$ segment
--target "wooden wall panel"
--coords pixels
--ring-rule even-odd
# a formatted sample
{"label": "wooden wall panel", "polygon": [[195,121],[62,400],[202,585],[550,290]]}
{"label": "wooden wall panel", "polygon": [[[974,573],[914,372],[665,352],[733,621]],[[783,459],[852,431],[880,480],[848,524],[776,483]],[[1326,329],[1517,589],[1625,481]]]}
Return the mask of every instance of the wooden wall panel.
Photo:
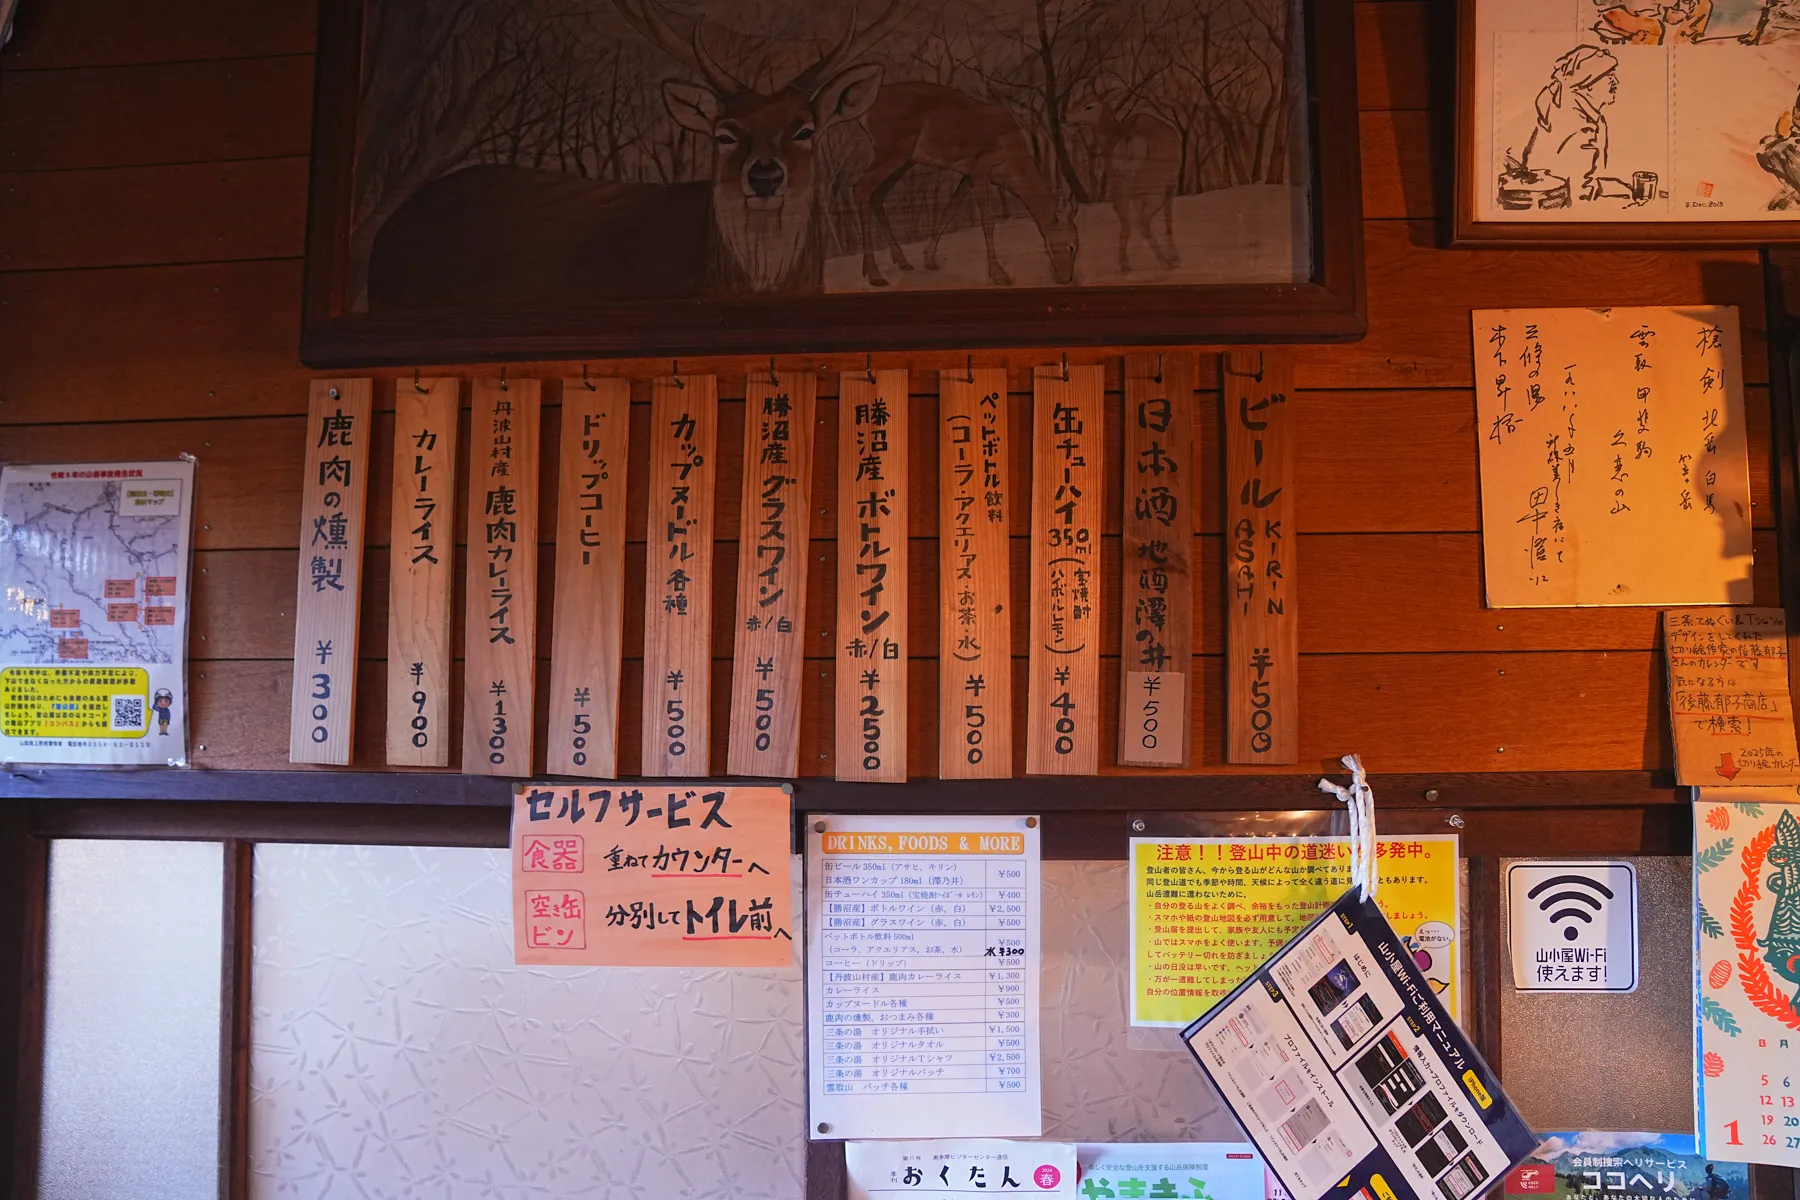
{"label": "wooden wall panel", "polygon": [[0,57],[7,70],[83,67],[311,53],[316,22],[315,4],[305,0],[288,3],[245,5],[239,0],[189,0],[177,5],[146,5],[137,0],[60,0],[56,3],[21,6],[13,39]]}
{"label": "wooden wall panel", "polygon": [[86,170],[0,173],[0,264],[14,271],[185,263],[240,259],[294,258],[303,252],[308,161],[303,156],[250,161]]}
{"label": "wooden wall panel", "polygon": [[[287,708],[300,455],[309,376],[298,364],[299,236],[310,120],[312,5],[252,6],[204,0],[168,12],[107,0],[32,4],[0,63],[0,352],[0,459],[198,455],[194,639],[197,761],[214,766],[280,766]],[[1741,251],[1458,252],[1439,249],[1429,90],[1443,81],[1426,48],[1442,44],[1449,20],[1423,0],[1392,0],[1356,6],[1371,334],[1360,345],[1297,348],[1300,569],[1302,718],[1300,771],[1316,771],[1346,749],[1363,750],[1375,771],[1635,767],[1664,762],[1654,614],[1633,610],[1493,614],[1481,608],[1468,308],[1496,304],[1722,302],[1742,305],[1750,381],[1767,379],[1755,256]],[[721,389],[710,750],[721,755],[737,569],[744,374],[767,363],[683,359],[684,372],[717,374]],[[836,507],[813,512],[799,770],[833,773],[830,638],[820,637],[836,604]],[[936,772],[938,547],[934,537],[910,541],[910,774]],[[393,382],[391,370],[377,376],[362,644],[372,656],[385,647]],[[907,369],[913,410],[911,529],[936,531],[938,371],[965,368],[962,351],[877,356],[875,367]],[[1218,489],[1204,488],[1198,515],[1199,696],[1220,696]],[[1754,385],[1747,396],[1761,604],[1774,601],[1767,391]],[[641,654],[644,490],[635,480],[627,500],[625,645]],[[820,445],[836,444],[838,373],[863,367],[861,355],[790,358],[779,369],[816,372]],[[1012,429],[1028,432],[1033,353],[985,351],[973,365],[1004,368]],[[362,670],[358,765],[379,765],[386,672]],[[638,771],[642,662],[633,657],[623,669],[620,770]],[[1014,644],[1024,646],[1028,513],[1018,504],[1010,529]],[[1200,391],[1195,450],[1205,477],[1221,470],[1216,391]],[[519,366],[510,374],[547,379],[543,461],[555,462],[559,365]],[[1109,481],[1101,555],[1106,595],[1118,588],[1118,483]],[[1117,622],[1102,627],[1104,721],[1116,720]],[[1101,365],[1112,411],[1119,405],[1121,349],[1072,352],[1071,363]],[[1196,770],[1219,770],[1218,705],[1194,731]],[[1540,692],[1570,718],[1542,734],[1528,723]],[[630,361],[595,367],[641,381],[666,371],[667,363]],[[648,431],[647,389],[639,384],[631,414],[634,447]],[[545,473],[539,543],[554,540],[553,485]],[[836,495],[835,456],[822,453],[815,495]],[[1027,496],[1029,439],[1021,436],[1011,488]],[[539,569],[540,615],[548,611],[550,565]],[[1216,376],[1211,353],[1201,353],[1200,378]]]}
{"label": "wooden wall panel", "polygon": [[[1301,654],[1594,650],[1651,650],[1660,645],[1656,609],[1598,608],[1573,614],[1555,610],[1482,610],[1480,544],[1476,534],[1302,535],[1299,602],[1310,617],[1300,627]],[[189,650],[193,660],[281,658],[291,652],[291,579],[296,568],[294,550],[203,551],[196,554],[194,627],[203,630]],[[924,608],[938,596],[940,567],[934,539],[913,538],[908,604],[914,616],[909,634],[916,656],[936,658],[942,645],[935,610]],[[827,621],[835,615],[836,545],[816,538],[809,551],[808,616],[804,636],[808,659],[830,658]],[[1194,553],[1200,572],[1194,599],[1200,654],[1221,654],[1221,538],[1198,538]],[[362,630],[369,653],[386,644],[389,551],[375,546],[366,554]],[[733,657],[733,624],[727,601],[735,593],[738,565],[737,543],[717,544],[713,631],[715,660]],[[644,562],[641,542],[626,547],[625,645],[634,649],[642,644],[640,588]],[[1021,647],[1027,635],[1023,603],[1030,556],[1026,538],[1013,537],[1008,544],[1012,583],[1011,642]],[[1778,604],[1774,571],[1758,571],[1756,605]],[[1103,586],[1117,586],[1119,557],[1116,544],[1103,545]],[[1384,567],[1351,595],[1338,586],[1347,573],[1362,572],[1371,561]],[[550,556],[540,559],[540,625],[545,620],[552,579]],[[1776,559],[1773,533],[1758,533],[1756,550],[1763,563]],[[1102,643],[1105,655],[1118,654],[1117,630]],[[460,594],[453,620],[460,621]]]}
{"label": "wooden wall panel", "polygon": [[302,54],[267,58],[48,71],[6,71],[0,74],[0,110],[10,115],[0,126],[0,163],[8,170],[72,169],[304,155],[310,148],[312,55]]}

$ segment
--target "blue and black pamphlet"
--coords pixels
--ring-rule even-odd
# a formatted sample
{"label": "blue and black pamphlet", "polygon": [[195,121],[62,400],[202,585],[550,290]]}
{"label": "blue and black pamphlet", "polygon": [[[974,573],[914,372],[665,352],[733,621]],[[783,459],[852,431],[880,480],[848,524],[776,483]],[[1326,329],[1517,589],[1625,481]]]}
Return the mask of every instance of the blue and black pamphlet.
{"label": "blue and black pamphlet", "polygon": [[1378,906],[1354,886],[1252,975],[1182,1033],[1186,1044],[1293,1200],[1467,1200],[1497,1183],[1539,1144],[1488,1068],[1450,1016]]}

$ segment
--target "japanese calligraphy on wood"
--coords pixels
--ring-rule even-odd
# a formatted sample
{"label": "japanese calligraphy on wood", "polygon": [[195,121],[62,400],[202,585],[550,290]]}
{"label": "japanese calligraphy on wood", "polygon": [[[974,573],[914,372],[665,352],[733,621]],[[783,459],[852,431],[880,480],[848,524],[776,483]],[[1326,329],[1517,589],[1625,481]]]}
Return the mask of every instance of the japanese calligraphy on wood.
{"label": "japanese calligraphy on wood", "polygon": [[461,387],[457,378],[444,377],[416,383],[397,382],[390,554],[386,761],[393,766],[448,766],[450,759],[451,620],[455,533],[455,475]]}
{"label": "japanese calligraphy on wood", "polygon": [[535,380],[477,379],[472,388],[465,609],[465,662],[462,764],[467,774],[524,775],[532,770],[535,698],[540,382]]}
{"label": "japanese calligraphy on wood", "polygon": [[786,787],[600,787],[523,784],[515,786],[512,830],[513,919],[516,963],[582,966],[789,967],[794,961],[790,793]]}
{"label": "japanese calligraphy on wood", "polygon": [[1800,750],[1797,746],[1788,672],[1788,651],[1783,610],[1774,608],[1722,607],[1669,610],[1662,614],[1677,784],[1700,786],[1800,784]]}
{"label": "japanese calligraphy on wood", "polygon": [[1006,371],[1000,367],[940,373],[939,487],[940,621],[939,775],[947,779],[1011,777],[1013,764],[1009,522],[1015,499],[1010,493]]}
{"label": "japanese calligraphy on wood", "polygon": [[901,368],[844,373],[840,376],[838,446],[838,554],[835,736],[836,779],[903,783],[907,777],[908,373]]}
{"label": "japanese calligraphy on wood", "polygon": [[752,375],[747,379],[735,642],[727,769],[732,775],[789,777],[797,775],[801,681],[811,504],[811,482],[816,376],[808,371]]}
{"label": "japanese calligraphy on wood", "polygon": [[708,375],[660,377],[652,382],[646,551],[644,676],[641,725],[642,769],[646,776],[705,777],[709,772],[711,618],[717,402],[716,378]]}
{"label": "japanese calligraphy on wood", "polygon": [[630,385],[625,379],[565,379],[563,383],[549,723],[546,768],[550,773],[610,778],[617,775],[618,708],[623,638],[625,510],[629,455]]}
{"label": "japanese calligraphy on wood", "polygon": [[1098,366],[1040,366],[1034,371],[1030,642],[1026,728],[1028,774],[1089,775],[1098,772],[1100,728],[1099,673],[1102,504],[1104,493],[1103,369]]}
{"label": "japanese calligraphy on wood", "polygon": [[1738,314],[1731,306],[1682,308],[1477,310],[1473,313],[1484,559],[1488,607],[1745,603],[1752,599],[1752,538]]}
{"label": "japanese calligraphy on wood", "polygon": [[1194,500],[1199,476],[1194,455],[1194,358],[1190,353],[1126,355],[1124,371],[1120,710],[1118,760],[1121,765],[1185,766],[1190,762],[1192,721]]}
{"label": "japanese calligraphy on wood", "polygon": [[313,380],[309,398],[297,590],[289,761],[346,766],[351,760],[362,556],[370,446],[371,381],[367,379]]}
{"label": "japanese calligraphy on wood", "polygon": [[1293,526],[1293,469],[1296,431],[1288,400],[1292,390],[1292,360],[1285,354],[1235,351],[1222,355],[1227,480],[1225,506],[1227,652],[1226,669],[1226,761],[1280,766],[1298,761],[1298,664],[1297,613],[1294,591],[1296,538]]}

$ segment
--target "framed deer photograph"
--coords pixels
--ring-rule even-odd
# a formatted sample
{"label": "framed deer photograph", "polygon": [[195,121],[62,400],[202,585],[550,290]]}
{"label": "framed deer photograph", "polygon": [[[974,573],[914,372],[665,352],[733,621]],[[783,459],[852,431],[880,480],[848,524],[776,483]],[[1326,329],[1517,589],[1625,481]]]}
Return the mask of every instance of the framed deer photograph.
{"label": "framed deer photograph", "polygon": [[1800,241],[1800,0],[1459,0],[1457,173],[1454,240],[1458,245],[1754,245]]}
{"label": "framed deer photograph", "polygon": [[582,0],[322,0],[302,357],[317,368],[457,361],[952,347],[1354,339],[1364,332],[1354,32],[1350,0]]}

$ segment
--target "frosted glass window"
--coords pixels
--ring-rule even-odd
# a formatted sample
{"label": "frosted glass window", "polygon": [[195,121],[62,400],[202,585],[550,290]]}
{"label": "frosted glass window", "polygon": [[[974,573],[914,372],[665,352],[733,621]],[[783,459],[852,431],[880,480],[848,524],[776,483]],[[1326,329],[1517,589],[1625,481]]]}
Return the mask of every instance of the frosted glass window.
{"label": "frosted glass window", "polygon": [[255,852],[250,1139],[253,1197],[801,1197],[804,1187],[803,985],[799,969],[728,971],[515,967],[512,963],[507,852],[467,848],[259,845]]}
{"label": "frosted glass window", "polygon": [[222,955],[223,849],[219,843],[57,840],[50,847],[44,1072],[38,1191],[43,1200],[185,1200],[217,1196],[220,1116],[220,998]]}

